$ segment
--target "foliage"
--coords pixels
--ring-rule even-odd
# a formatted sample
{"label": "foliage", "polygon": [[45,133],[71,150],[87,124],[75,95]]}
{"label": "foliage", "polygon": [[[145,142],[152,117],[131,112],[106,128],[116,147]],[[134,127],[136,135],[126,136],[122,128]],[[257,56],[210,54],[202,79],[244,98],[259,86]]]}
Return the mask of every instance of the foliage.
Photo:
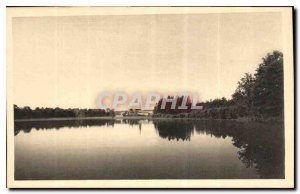
{"label": "foliage", "polygon": [[238,86],[235,92],[232,96],[235,103],[235,104],[240,105],[246,105],[249,111],[250,110],[252,106],[252,101],[253,87],[255,82],[255,78],[251,75],[253,74],[246,73],[244,77],[238,82]]}
{"label": "foliage", "polygon": [[253,77],[251,74],[246,74],[238,83],[238,87],[236,91],[233,95],[233,99],[236,105],[243,105],[247,106],[249,112],[254,115],[258,117],[272,117],[281,116],[283,113],[283,93],[283,54],[278,51],[273,51],[273,53],[268,55],[262,59],[263,61],[256,70],[256,72]]}
{"label": "foliage", "polygon": [[269,54],[263,59],[263,63],[261,63],[256,71],[255,78],[255,83],[253,89],[253,109],[256,115],[267,116],[278,116],[283,114],[284,99],[283,76],[283,55],[280,51],[275,51],[271,54]]}
{"label": "foliage", "polygon": [[[186,110],[179,110],[178,107],[181,97],[174,110],[171,109],[171,102],[167,103],[166,109],[161,109],[162,99],[159,101],[154,110],[154,115],[169,114],[173,115],[185,113],[190,113],[187,115],[183,115],[183,117],[212,118],[210,119],[233,119],[241,117],[255,117],[260,118],[279,117],[283,116],[284,99],[283,98],[284,91],[283,90],[283,54],[278,51],[274,51],[262,59],[262,62],[256,70],[255,74],[246,73],[238,83],[237,88],[232,96],[232,99],[221,98],[199,103],[197,105],[203,106],[203,110],[191,110],[190,107]],[[168,99],[173,98],[169,96]]]}
{"label": "foliage", "polygon": [[18,105],[14,105],[14,117],[15,119],[36,118],[56,118],[77,117],[95,117],[110,116],[114,116],[114,112],[112,111],[107,112],[107,111],[99,109],[77,109],[79,108],[71,109],[72,108],[66,109],[62,109],[57,107],[55,108],[40,108],[38,107],[34,109],[29,108],[31,107],[26,106],[22,108],[17,106]]}
{"label": "foliage", "polygon": [[[178,97],[168,96],[166,99],[162,98],[161,98],[157,104],[154,109],[154,113],[156,114],[159,113],[170,114],[174,114],[187,113],[191,111],[192,102],[190,97],[188,96],[186,97],[182,96]],[[169,99],[168,100],[176,98],[176,103],[175,108],[172,109],[172,102],[166,102],[166,104],[165,108],[162,108],[163,101],[167,99]],[[184,98],[188,98],[186,100],[186,104],[184,104],[188,107],[185,109],[180,109],[180,107],[182,104],[184,100]]]}

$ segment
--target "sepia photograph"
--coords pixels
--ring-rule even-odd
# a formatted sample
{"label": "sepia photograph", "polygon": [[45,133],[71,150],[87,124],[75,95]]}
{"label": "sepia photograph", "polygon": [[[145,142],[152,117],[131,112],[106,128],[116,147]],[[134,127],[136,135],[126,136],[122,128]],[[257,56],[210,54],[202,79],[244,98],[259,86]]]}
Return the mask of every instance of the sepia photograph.
{"label": "sepia photograph", "polygon": [[294,188],[294,71],[293,48],[293,7],[7,7],[7,65],[7,183],[9,188]]}

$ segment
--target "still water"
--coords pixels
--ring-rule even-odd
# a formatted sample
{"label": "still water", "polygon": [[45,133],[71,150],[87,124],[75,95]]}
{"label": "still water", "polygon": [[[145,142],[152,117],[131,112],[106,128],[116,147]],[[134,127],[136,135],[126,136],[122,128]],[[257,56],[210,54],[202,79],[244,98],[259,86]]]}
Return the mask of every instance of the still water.
{"label": "still water", "polygon": [[282,123],[244,123],[232,121],[207,121],[175,120],[88,120],[38,121],[15,121],[15,180],[80,180],[103,179],[241,179],[256,178],[272,179],[284,178],[284,132]]}

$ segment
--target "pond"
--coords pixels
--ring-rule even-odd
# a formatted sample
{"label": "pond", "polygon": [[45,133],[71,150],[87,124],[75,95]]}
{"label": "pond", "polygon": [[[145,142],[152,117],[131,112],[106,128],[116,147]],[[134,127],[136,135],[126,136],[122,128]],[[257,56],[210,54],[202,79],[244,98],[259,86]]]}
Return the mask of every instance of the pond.
{"label": "pond", "polygon": [[15,121],[15,180],[80,180],[115,179],[256,179],[260,178],[267,179],[284,179],[284,130],[283,123],[264,123],[208,120],[204,121],[182,120],[165,120],[159,119],[155,120],[140,120],[136,119],[126,120],[84,119],[85,120],[27,121]]}

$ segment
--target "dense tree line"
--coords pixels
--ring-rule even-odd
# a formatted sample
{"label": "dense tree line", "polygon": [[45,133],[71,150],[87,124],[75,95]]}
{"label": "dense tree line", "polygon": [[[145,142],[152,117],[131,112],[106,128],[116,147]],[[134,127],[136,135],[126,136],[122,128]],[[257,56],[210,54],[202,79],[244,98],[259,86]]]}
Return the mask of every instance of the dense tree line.
{"label": "dense tree line", "polygon": [[[188,96],[186,100],[186,104],[187,108],[185,109],[181,109],[179,108],[182,103],[183,102],[185,97],[183,96],[175,96],[177,97],[172,96],[168,96],[166,99],[162,98],[159,100],[157,104],[154,108],[154,114],[162,113],[165,114],[172,114],[187,113],[191,112],[191,108],[192,104],[191,98]],[[172,99],[176,100],[176,103],[174,108],[172,108],[172,102],[166,102],[164,109],[163,106],[163,100],[170,100]]]}
{"label": "dense tree line", "polygon": [[56,107],[57,108],[42,108],[36,107],[38,108],[32,109],[27,106],[23,107],[19,107],[16,105],[14,105],[14,118],[16,119],[37,118],[56,118],[77,117],[97,117],[110,116],[114,116],[114,112],[113,110],[91,109],[86,109],[72,108],[64,109]]}
{"label": "dense tree line", "polygon": [[[156,106],[154,112],[155,115],[162,114],[171,114],[176,115],[181,114],[181,117],[224,119],[234,119],[242,117],[271,118],[269,117],[282,117],[283,113],[284,101],[283,97],[284,93],[283,88],[283,54],[278,51],[274,51],[263,58],[262,57],[262,62],[256,70],[255,74],[246,73],[242,79],[238,83],[238,85],[231,99],[222,98],[199,103],[196,105],[202,105],[204,110],[185,110],[169,109],[161,110],[161,104],[162,98]],[[172,103],[167,103],[166,107],[170,107]],[[182,114],[183,113],[190,113],[188,114]]]}
{"label": "dense tree line", "polygon": [[233,96],[233,100],[237,106],[242,106],[246,107],[249,114],[254,115],[260,117],[275,117],[283,115],[284,100],[283,79],[283,54],[278,51],[274,51],[273,53],[268,55],[262,59],[262,62],[256,70],[256,74],[252,75],[248,73],[238,82],[238,86]]}

